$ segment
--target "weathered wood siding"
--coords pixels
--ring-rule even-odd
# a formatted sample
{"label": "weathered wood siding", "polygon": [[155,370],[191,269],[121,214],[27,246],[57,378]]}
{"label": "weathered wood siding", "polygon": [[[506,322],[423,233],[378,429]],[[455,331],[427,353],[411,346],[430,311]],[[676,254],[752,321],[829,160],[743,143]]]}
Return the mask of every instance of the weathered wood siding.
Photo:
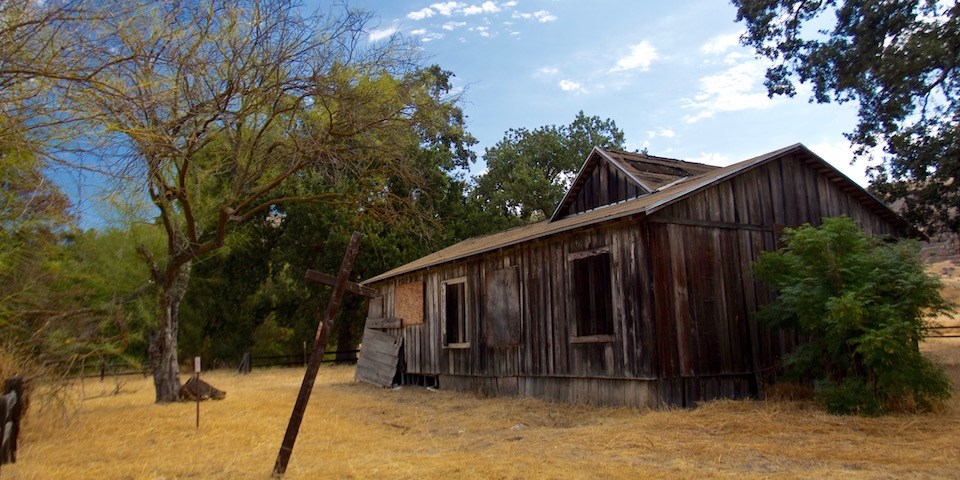
{"label": "weathered wood siding", "polygon": [[757,308],[773,299],[771,292],[754,280],[751,263],[761,252],[776,249],[778,226],[797,226],[804,223],[820,225],[822,217],[848,215],[870,233],[897,235],[895,228],[878,214],[851,196],[851,191],[821,174],[802,158],[788,157],[772,161],[701,191],[652,215],[648,220],[652,233],[650,238],[655,257],[653,264],[655,309],[662,357],[660,377],[686,379],[686,402],[730,395],[731,382],[722,382],[717,386],[689,379],[701,377],[740,378],[756,382],[755,373],[766,377],[784,353],[793,349],[798,339],[794,332],[767,329],[755,322]]}
{"label": "weathered wood siding", "polygon": [[557,218],[573,214],[583,212],[613,203],[635,198],[645,193],[635,182],[631,180],[617,167],[606,161],[599,161],[595,168],[577,192],[571,192],[575,197],[573,202],[566,206]]}
{"label": "weathered wood siding", "polygon": [[[389,280],[376,285],[384,293],[383,316],[392,317],[396,285],[421,280],[425,283],[425,324],[408,326],[393,331],[404,336],[404,352],[407,372],[429,375],[490,376],[578,376],[654,378],[656,374],[651,310],[642,306],[649,304],[651,285],[644,236],[646,227],[635,218],[604,228],[558,236],[545,241],[532,242],[476,258],[449,264]],[[569,284],[569,254],[599,248],[609,248],[611,257],[615,336],[613,341],[594,343],[572,343],[567,313],[575,287]],[[516,268],[519,280],[519,342],[514,346],[500,340],[490,345],[489,339],[503,338],[503,332],[495,334],[485,329],[510,327],[504,319],[489,318],[483,301],[486,294],[485,277],[498,274],[506,268]],[[467,299],[470,304],[469,348],[444,348],[441,336],[440,284],[446,279],[467,277]]]}
{"label": "weathered wood siding", "polygon": [[[547,237],[397,277],[372,285],[384,293],[381,316],[395,317],[393,296],[398,285],[422,281],[424,285],[424,323],[390,331],[403,337],[406,372],[440,377],[441,387],[484,388],[493,393],[521,393],[566,400],[633,405],[688,405],[719,397],[742,397],[758,391],[757,374],[764,372],[798,341],[793,333],[763,329],[753,318],[757,307],[773,299],[769,291],[754,281],[750,264],[763,251],[775,248],[779,225],[818,224],[823,216],[847,214],[872,233],[895,233],[891,224],[851,195],[847,189],[819,173],[801,158],[777,159],[698,192],[647,217],[639,215]],[[574,296],[581,293],[571,281],[571,255],[594,250],[610,252],[614,334],[588,340],[572,338]],[[445,348],[442,341],[441,282],[465,276],[469,314],[468,348]],[[499,295],[519,294],[518,304],[503,298],[504,305],[520,305],[518,318],[486,318],[488,311],[515,311],[513,307],[492,307],[484,301],[492,289]],[[503,274],[515,271],[519,289],[494,287],[486,278]],[[509,332],[488,332],[490,328],[505,329]]]}

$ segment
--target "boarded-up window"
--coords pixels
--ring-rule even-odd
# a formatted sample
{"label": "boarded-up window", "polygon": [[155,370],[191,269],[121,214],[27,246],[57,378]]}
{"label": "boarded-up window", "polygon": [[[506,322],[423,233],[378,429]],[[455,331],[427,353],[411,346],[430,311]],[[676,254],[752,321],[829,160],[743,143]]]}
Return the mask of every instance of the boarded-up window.
{"label": "boarded-up window", "polygon": [[444,345],[450,347],[464,347],[469,345],[468,329],[469,313],[467,298],[466,278],[460,278],[446,281],[441,284],[442,294],[443,333]]}
{"label": "boarded-up window", "polygon": [[573,313],[575,317],[574,327],[576,336],[582,337],[613,334],[612,298],[610,256],[609,252],[603,252],[598,254],[572,259],[571,293],[574,305]]}
{"label": "boarded-up window", "polygon": [[509,346],[518,345],[520,341],[520,302],[519,271],[517,266],[508,268],[490,271],[485,278],[484,301],[485,336],[487,346]]}
{"label": "boarded-up window", "polygon": [[396,289],[396,316],[400,318],[403,326],[415,325],[424,323],[423,302],[423,284],[421,281],[398,285]]}

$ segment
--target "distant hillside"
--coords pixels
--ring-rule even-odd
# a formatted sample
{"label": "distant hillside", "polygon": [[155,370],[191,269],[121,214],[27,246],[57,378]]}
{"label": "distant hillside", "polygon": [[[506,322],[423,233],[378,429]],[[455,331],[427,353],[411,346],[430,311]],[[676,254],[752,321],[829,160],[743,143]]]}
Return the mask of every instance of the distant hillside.
{"label": "distant hillside", "polygon": [[942,235],[932,239],[928,244],[925,244],[921,253],[921,257],[924,262],[932,264],[946,261],[950,261],[954,263],[960,263],[960,253],[958,253],[958,242],[956,237]]}

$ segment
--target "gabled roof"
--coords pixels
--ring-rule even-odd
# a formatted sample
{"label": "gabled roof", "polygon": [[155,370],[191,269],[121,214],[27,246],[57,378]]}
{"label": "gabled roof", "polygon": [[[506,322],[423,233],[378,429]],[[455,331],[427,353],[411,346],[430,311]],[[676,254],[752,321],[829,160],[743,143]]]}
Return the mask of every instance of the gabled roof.
{"label": "gabled roof", "polygon": [[633,153],[594,147],[563,198],[549,220],[555,221],[563,217],[571,205],[581,193],[584,186],[600,163],[605,162],[613,166],[640,189],[642,193],[647,194],[681,179],[698,175],[720,168],[715,166],[669,158],[653,156],[637,152]]}
{"label": "gabled roof", "polygon": [[493,234],[468,239],[362,282],[368,284],[426,268],[488,252],[582,227],[636,215],[647,216],[727,179],[789,154],[799,154],[819,171],[877,214],[907,232],[923,238],[920,232],[886,205],[804,146],[799,143],[724,167],[714,168],[695,176],[682,178],[641,197],[554,220],[547,220]]}

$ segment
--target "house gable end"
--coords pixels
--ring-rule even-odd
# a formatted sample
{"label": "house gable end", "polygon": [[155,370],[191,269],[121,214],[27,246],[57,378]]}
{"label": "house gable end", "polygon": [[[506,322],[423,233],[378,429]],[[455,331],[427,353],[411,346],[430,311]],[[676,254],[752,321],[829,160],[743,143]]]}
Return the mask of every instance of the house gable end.
{"label": "house gable end", "polygon": [[593,149],[551,218],[552,221],[574,214],[585,212],[606,205],[638,197],[649,193],[653,190],[633,175],[631,171],[619,162],[612,158],[599,148]]}
{"label": "house gable end", "polygon": [[655,157],[640,153],[632,153],[595,147],[572,183],[550,220],[554,221],[573,215],[647,195],[671,186],[686,179],[718,169],[718,167],[662,157]]}
{"label": "house gable end", "polygon": [[846,215],[851,217],[871,234],[922,237],[922,233],[861,187],[802,145],[798,144],[765,156],[743,162],[740,167],[733,166],[730,173],[659,204],[652,205],[645,211],[652,219],[738,226],[771,228],[775,225],[796,226],[807,222],[817,226],[823,217]]}

